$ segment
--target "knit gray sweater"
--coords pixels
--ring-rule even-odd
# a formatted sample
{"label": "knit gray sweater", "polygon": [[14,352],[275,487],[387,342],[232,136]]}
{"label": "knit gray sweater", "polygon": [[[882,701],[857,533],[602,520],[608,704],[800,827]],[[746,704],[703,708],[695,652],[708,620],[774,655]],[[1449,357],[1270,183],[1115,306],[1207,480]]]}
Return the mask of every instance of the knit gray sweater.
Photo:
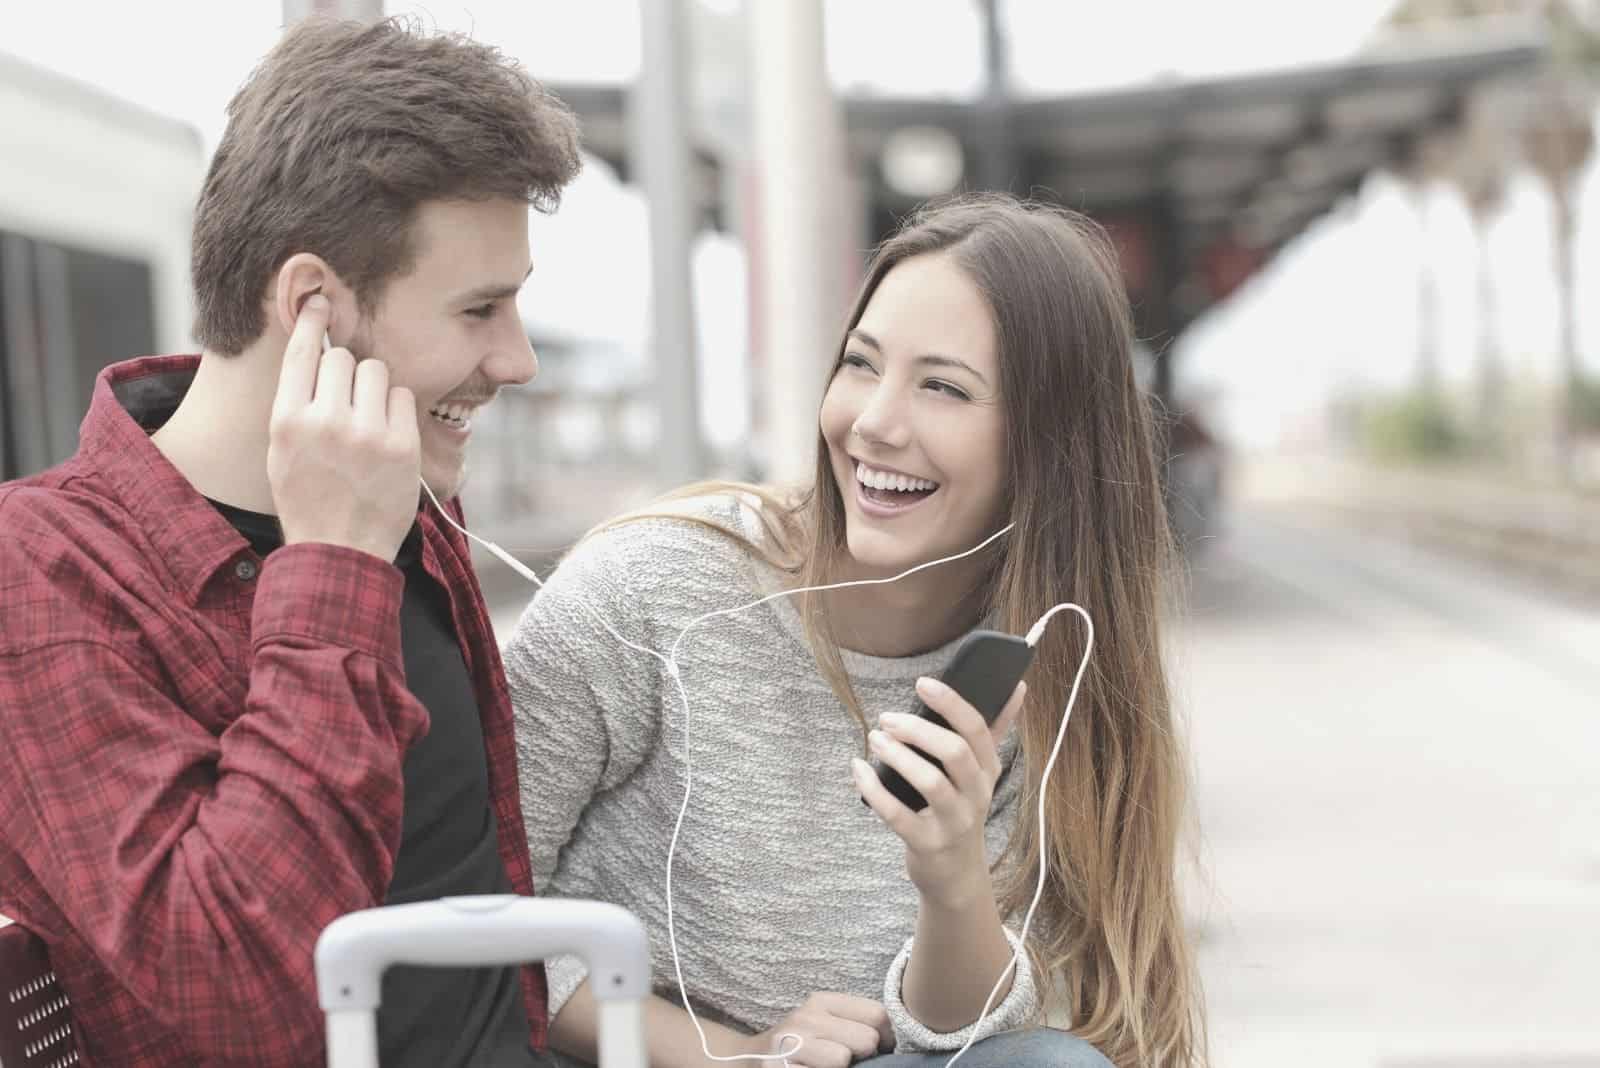
{"label": "knit gray sweater", "polygon": [[[972,1030],[935,1034],[906,1011],[900,989],[917,911],[917,892],[907,877],[903,844],[860,800],[850,777],[849,759],[861,754],[861,730],[819,674],[790,597],[697,626],[681,644],[677,664],[691,703],[687,715],[662,661],[622,645],[594,616],[634,643],[666,653],[682,628],[706,613],[744,605],[779,589],[775,574],[729,539],[684,520],[648,518],[588,538],[564,561],[523,614],[504,656],[516,711],[521,794],[536,883],[544,895],[607,900],[632,910],[650,931],[654,992],[681,1005],[668,936],[666,883],[668,848],[690,774],[692,791],[674,862],[672,902],[682,974],[691,1003],[701,1016],[752,1034],[772,1026],[813,992],[827,989],[881,1000],[890,1014],[900,1050],[959,1049]],[[909,711],[918,675],[938,675],[954,651],[954,643],[920,656],[889,659],[844,652],[844,662],[871,723],[884,711]],[[985,832],[992,861],[1014,822],[1021,776],[1013,735],[1001,748],[1003,770]],[[1010,992],[983,1023],[980,1036],[1020,1026],[1038,1010],[1036,985],[1024,954]],[[756,535],[759,526],[748,509],[726,496],[676,506]],[[571,957],[547,961],[552,1019],[586,976],[583,963]]]}

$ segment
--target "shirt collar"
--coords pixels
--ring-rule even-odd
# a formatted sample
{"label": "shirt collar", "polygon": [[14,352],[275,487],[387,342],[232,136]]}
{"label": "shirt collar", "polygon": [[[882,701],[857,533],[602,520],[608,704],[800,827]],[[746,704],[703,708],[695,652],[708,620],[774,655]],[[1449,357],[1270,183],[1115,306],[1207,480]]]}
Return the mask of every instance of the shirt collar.
{"label": "shirt collar", "polygon": [[150,440],[149,433],[166,420],[187,391],[200,364],[198,354],[148,357],[111,364],[98,375],[88,412],[80,427],[80,458],[103,476],[108,494],[122,504],[147,536],[190,604],[197,603],[204,588],[219,569],[249,547],[245,539],[200,494]]}
{"label": "shirt collar", "polygon": [[[169,418],[192,383],[199,366],[200,355],[171,355],[139,358],[109,365],[97,378],[89,409],[80,427],[80,458],[105,477],[108,494],[120,502],[144,531],[192,606],[219,570],[251,547],[246,539],[207,501],[150,440],[149,434]],[[428,509],[419,509],[421,562],[434,574],[440,573],[440,543],[452,537]],[[453,500],[446,503],[459,519],[459,509]]]}

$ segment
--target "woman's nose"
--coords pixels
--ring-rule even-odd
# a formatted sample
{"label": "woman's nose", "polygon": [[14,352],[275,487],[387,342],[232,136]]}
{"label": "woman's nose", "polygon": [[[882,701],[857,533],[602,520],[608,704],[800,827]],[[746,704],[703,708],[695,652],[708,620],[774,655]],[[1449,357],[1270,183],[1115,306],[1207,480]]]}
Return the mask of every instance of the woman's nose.
{"label": "woman's nose", "polygon": [[904,447],[909,441],[909,427],[904,415],[903,404],[895,388],[887,384],[879,384],[873,390],[867,404],[858,415],[852,426],[852,431],[867,442],[891,448]]}

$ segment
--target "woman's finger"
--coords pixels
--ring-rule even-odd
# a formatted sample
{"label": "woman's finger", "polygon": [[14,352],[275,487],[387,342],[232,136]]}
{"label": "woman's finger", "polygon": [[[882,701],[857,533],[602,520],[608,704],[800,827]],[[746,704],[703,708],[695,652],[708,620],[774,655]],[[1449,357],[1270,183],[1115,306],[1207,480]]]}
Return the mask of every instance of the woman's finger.
{"label": "woman's finger", "polygon": [[868,737],[870,747],[881,762],[897,771],[932,806],[945,806],[959,793],[948,777],[924,757],[883,731],[873,729]]}
{"label": "woman's finger", "polygon": [[966,739],[952,731],[916,716],[887,713],[880,718],[879,728],[896,740],[920,750],[939,761],[945,774],[962,793],[981,792],[985,788],[980,763]]}
{"label": "woman's finger", "polygon": [[916,814],[911,810],[883,785],[878,775],[867,762],[859,758],[852,758],[852,776],[859,793],[872,811],[903,840],[913,833]]}
{"label": "woman's finger", "polygon": [[1028,690],[1027,683],[1019,681],[1010,698],[988,731],[990,745],[994,754],[993,772],[997,778],[999,771],[998,748],[1022,716]]}
{"label": "woman's finger", "polygon": [[[929,708],[943,717],[954,732],[964,739],[971,752],[978,756],[980,765],[984,765],[983,756],[986,748],[992,748],[990,726],[973,706],[946,684],[930,677],[918,678],[916,687],[918,695]],[[998,775],[998,759],[988,765],[993,775]]]}

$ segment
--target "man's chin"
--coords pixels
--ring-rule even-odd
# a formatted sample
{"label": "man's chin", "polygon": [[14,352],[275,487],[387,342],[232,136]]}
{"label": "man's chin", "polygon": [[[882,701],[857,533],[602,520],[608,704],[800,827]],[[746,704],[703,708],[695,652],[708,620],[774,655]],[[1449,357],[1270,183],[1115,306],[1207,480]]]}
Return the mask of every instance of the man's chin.
{"label": "man's chin", "polygon": [[464,471],[460,469],[432,469],[424,466],[422,477],[427,486],[441,503],[459,495],[466,480]]}

